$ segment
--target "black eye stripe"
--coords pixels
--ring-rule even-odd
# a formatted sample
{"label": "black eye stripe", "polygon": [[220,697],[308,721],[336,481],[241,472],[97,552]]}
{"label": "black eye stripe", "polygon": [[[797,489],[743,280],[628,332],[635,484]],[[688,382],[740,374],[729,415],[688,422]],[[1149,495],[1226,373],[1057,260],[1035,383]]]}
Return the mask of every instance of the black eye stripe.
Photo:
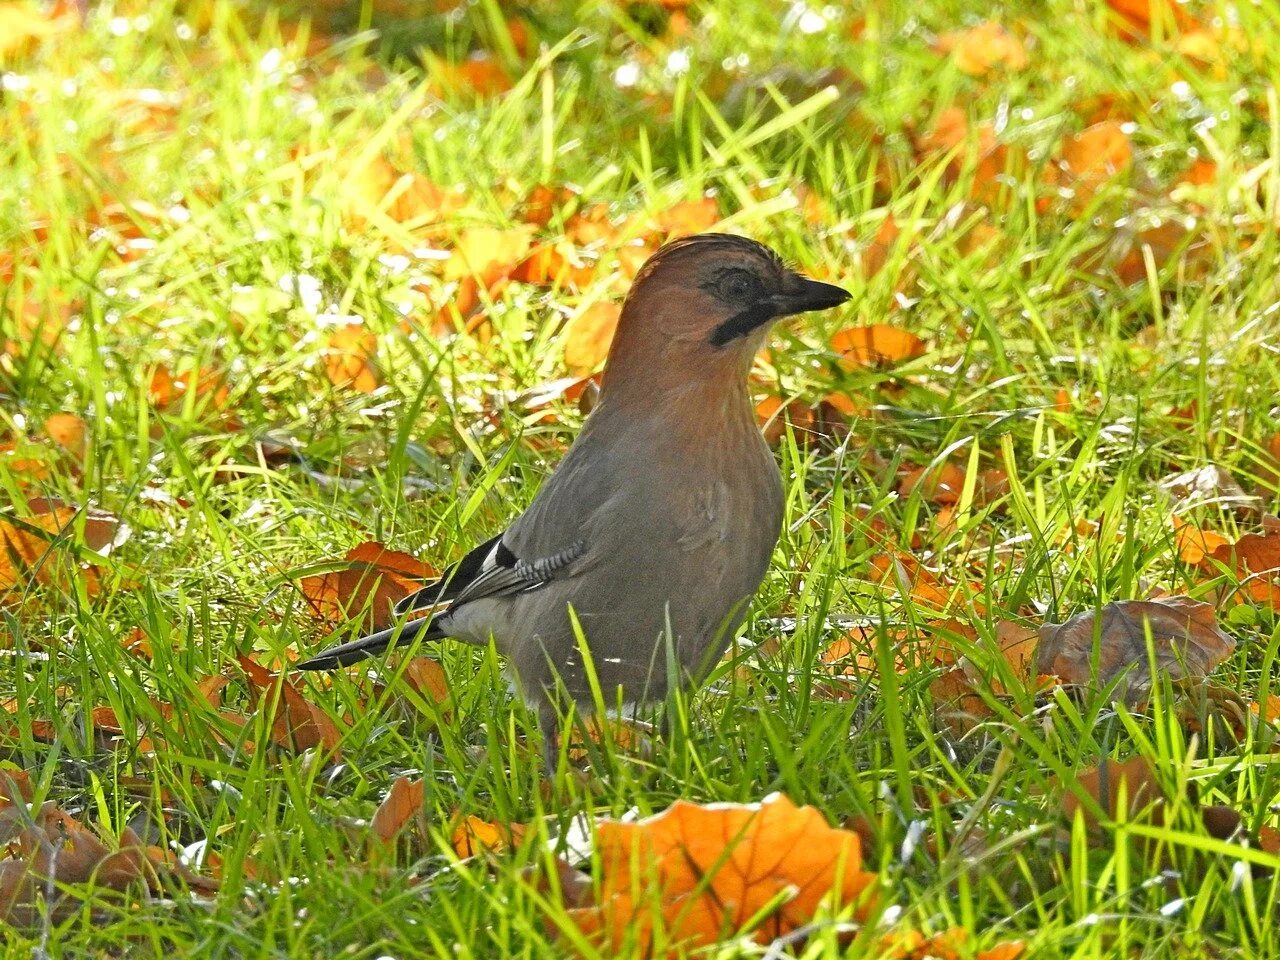
{"label": "black eye stripe", "polygon": [[765,299],[728,318],[715,327],[710,335],[710,342],[715,346],[722,346],[750,332],[773,318],[775,314],[772,304]]}

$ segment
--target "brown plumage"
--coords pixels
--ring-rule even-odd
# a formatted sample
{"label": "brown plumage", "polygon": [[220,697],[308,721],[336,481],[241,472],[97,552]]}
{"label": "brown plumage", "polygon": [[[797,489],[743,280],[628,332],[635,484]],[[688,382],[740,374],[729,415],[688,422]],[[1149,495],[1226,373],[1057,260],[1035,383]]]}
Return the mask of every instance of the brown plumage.
{"label": "brown plumage", "polygon": [[569,612],[579,621],[605,703],[654,701],[665,696],[670,676],[682,683],[698,681],[723,654],[763,577],[782,526],[783,492],[776,464],[757,427],[747,388],[748,371],[774,320],[791,314],[836,306],[849,298],[844,290],[794,274],[768,248],[742,237],[708,233],[667,244],[644,264],[626,300],[604,372],[600,399],[570,451],[524,513],[503,533],[474,550],[437,581],[402,603],[403,611],[447,603],[444,612],[329,650],[298,667],[319,670],[352,662],[418,636],[494,644],[508,660],[524,698],[539,712],[550,767],[557,750],[557,691],[589,710],[594,699]]}

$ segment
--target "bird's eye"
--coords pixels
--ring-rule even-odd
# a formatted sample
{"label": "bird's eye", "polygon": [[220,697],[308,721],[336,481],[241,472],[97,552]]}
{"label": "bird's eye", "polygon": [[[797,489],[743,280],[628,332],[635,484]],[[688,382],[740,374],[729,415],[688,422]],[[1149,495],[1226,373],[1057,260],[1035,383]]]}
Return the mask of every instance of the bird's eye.
{"label": "bird's eye", "polygon": [[722,299],[732,302],[745,302],[756,298],[760,290],[759,280],[748,271],[735,269],[726,272],[717,282],[717,290]]}

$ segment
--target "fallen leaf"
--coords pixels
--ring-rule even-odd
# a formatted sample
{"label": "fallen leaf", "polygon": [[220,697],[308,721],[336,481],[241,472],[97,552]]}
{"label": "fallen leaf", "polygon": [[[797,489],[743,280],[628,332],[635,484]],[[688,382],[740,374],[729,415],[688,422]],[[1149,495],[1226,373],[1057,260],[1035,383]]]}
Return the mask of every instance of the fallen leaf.
{"label": "fallen leaf", "polygon": [[1220,548],[1231,545],[1229,539],[1217,533],[1199,528],[1178,517],[1173,517],[1175,547],[1182,562],[1194,565],[1201,565]]}
{"label": "fallen leaf", "polygon": [[506,229],[487,227],[471,227],[460,232],[449,258],[444,264],[443,275],[446,280],[456,280],[472,276],[486,289],[515,270],[528,256],[535,227],[526,224]]}
{"label": "fallen leaf", "polygon": [[563,335],[565,366],[573,373],[581,375],[589,374],[603,364],[608,355],[621,314],[621,306],[608,300],[593,304],[570,321]]}
{"label": "fallen leaf", "polygon": [[435,570],[408,554],[390,549],[375,541],[367,541],[348,551],[344,558],[345,565],[338,571],[306,576],[299,581],[299,587],[316,616],[335,624],[344,623],[360,615],[365,629],[370,632],[383,628],[393,622],[393,605],[436,576]]}
{"label": "fallen leaf", "polygon": [[210,403],[213,408],[221,408],[229,397],[229,389],[220,374],[209,370],[201,369],[188,370],[176,378],[167,367],[160,365],[154,369],[148,384],[148,398],[152,405],[162,409],[172,407],[186,396],[189,391],[194,390],[196,397]]}
{"label": "fallen leaf", "polygon": [[415,780],[402,776],[395,780],[386,796],[375,812],[370,823],[370,833],[384,844],[392,842],[413,818],[424,816],[425,781],[421,779]]}
{"label": "fallen leaf", "polygon": [[840,904],[859,903],[858,916],[865,916],[879,875],[862,870],[860,840],[855,832],[830,827],[823,815],[812,807],[797,807],[783,795],[773,794],[757,805],[715,804],[704,806],[678,800],[662,813],[634,823],[605,820],[597,826],[596,841],[602,869],[599,900],[594,904],[567,911],[586,934],[600,937],[614,956],[630,944],[649,957],[660,935],[668,950],[664,955],[714,944],[755,917],[759,923],[748,935],[761,945],[801,928],[812,920],[821,904],[833,896]]}
{"label": "fallen leaf", "polygon": [[847,369],[862,367],[881,367],[914,359],[924,354],[926,345],[920,338],[909,332],[883,323],[869,326],[848,328],[838,332],[831,337],[831,346],[840,356],[841,365]]}
{"label": "fallen leaf", "polygon": [[1195,20],[1177,0],[1106,0],[1108,6],[1115,15],[1110,21],[1120,34],[1130,40],[1145,39],[1151,31],[1152,23],[1158,23],[1167,36],[1170,29],[1184,30],[1194,26]]}
{"label": "fallen leaf", "polygon": [[901,232],[891,212],[885,216],[876,233],[861,253],[862,272],[865,279],[870,280],[883,268]]}
{"label": "fallen leaf", "polygon": [[1133,150],[1123,124],[1116,121],[1103,121],[1067,138],[1061,146],[1058,157],[1057,182],[1071,193],[1075,210],[1085,208],[1104,185],[1129,171],[1133,162]]}
{"label": "fallen leaf", "polygon": [[487,50],[475,50],[461,61],[453,62],[431,55],[432,74],[445,90],[460,93],[468,93],[481,98],[492,97],[510,90],[513,85],[512,77],[495,57]]}
{"label": "fallen leaf", "polygon": [[87,425],[81,416],[65,412],[50,415],[45,421],[43,429],[47,437],[78,459],[82,459],[86,449]]}
{"label": "fallen leaf", "polygon": [[404,683],[429,702],[437,704],[445,703],[450,697],[449,685],[442,666],[439,662],[429,657],[415,655],[403,667],[402,679]]}
{"label": "fallen leaf", "polygon": [[501,824],[469,815],[455,814],[451,842],[455,851],[460,858],[468,858],[487,853],[498,853],[521,842],[525,828],[520,824]]}
{"label": "fallen leaf", "polygon": [[1153,682],[1148,670],[1147,633],[1150,629],[1157,668],[1172,679],[1204,677],[1234,650],[1236,641],[1217,627],[1214,606],[1180,596],[1148,601],[1132,600],[1111,602],[1099,610],[1086,611],[1061,624],[1042,624],[1036,664],[1040,673],[1057,675],[1062,682],[1100,687],[1128,673],[1122,695],[1131,700],[1148,690]]}
{"label": "fallen leaf", "polygon": [[1159,487],[1176,499],[1184,502],[1189,506],[1220,504],[1249,515],[1261,514],[1261,499],[1247,494],[1239,484],[1226,469],[1216,464],[1208,464],[1197,469],[1169,476],[1159,481]]}
{"label": "fallen leaf", "polygon": [[[279,676],[246,655],[236,657],[250,684],[250,690],[253,700],[260,709],[270,710],[271,738],[278,745],[297,752],[321,746],[336,754],[342,735],[340,729],[325,711],[307,701],[300,686],[291,678]],[[279,699],[273,694],[278,683],[280,691]]]}
{"label": "fallen leaf", "polygon": [[899,481],[898,492],[899,496],[905,499],[918,490],[924,500],[938,504],[955,504],[959,502],[963,489],[966,476],[965,471],[953,463],[945,462],[940,465],[930,465],[908,470]]}
{"label": "fallen leaf", "polygon": [[1011,71],[1020,71],[1026,68],[1029,62],[1025,47],[1019,38],[1011,34],[998,22],[987,21],[972,28],[944,33],[939,39],[937,45],[941,52],[949,54],[961,71],[972,76],[983,76],[997,66]]}
{"label": "fallen leaf", "polygon": [[334,328],[325,341],[322,353],[326,375],[335,387],[348,388],[360,393],[372,393],[380,386],[380,379],[373,364],[376,355],[377,339],[375,334],[367,329],[359,322],[341,324]]}
{"label": "fallen leaf", "polygon": [[707,232],[720,220],[718,204],[714,196],[705,196],[696,200],[678,203],[657,213],[654,218],[657,229],[671,238]]}
{"label": "fallen leaf", "polygon": [[929,937],[915,930],[895,931],[881,936],[878,960],[964,960],[971,957],[975,960],[1017,960],[1025,950],[1022,941],[1011,941],[998,944],[988,949],[974,952],[968,945],[969,933],[963,928],[955,927]]}

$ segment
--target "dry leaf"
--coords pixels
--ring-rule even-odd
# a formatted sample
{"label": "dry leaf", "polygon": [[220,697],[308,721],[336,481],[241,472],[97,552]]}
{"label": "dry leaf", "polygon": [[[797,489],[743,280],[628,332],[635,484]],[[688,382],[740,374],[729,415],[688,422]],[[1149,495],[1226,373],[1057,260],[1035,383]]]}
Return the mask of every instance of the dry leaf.
{"label": "dry leaf", "polygon": [[900,931],[886,934],[881,938],[878,960],[966,960],[971,957],[975,960],[1017,960],[1024,952],[1024,944],[1019,941],[1004,942],[987,949],[975,952],[968,946],[969,934],[965,929],[956,927],[928,937],[915,930]]}
{"label": "dry leaf", "polygon": [[901,232],[894,217],[890,211],[885,217],[874,236],[862,252],[861,261],[864,278],[870,280],[883,268]]}
{"label": "dry leaf", "polygon": [[362,614],[362,623],[369,632],[385,627],[393,621],[393,605],[436,576],[435,570],[408,554],[390,549],[375,541],[367,541],[348,551],[344,558],[346,565],[337,571],[303,577],[299,582],[299,587],[316,616],[335,624],[345,622]]}
{"label": "dry leaf", "polygon": [[486,853],[498,853],[521,842],[525,828],[520,824],[501,824],[470,815],[464,816],[455,812],[454,827],[451,837],[452,846],[459,857],[464,859]]}
{"label": "dry leaf", "polygon": [[[300,751],[320,746],[336,753],[342,734],[335,722],[320,708],[308,702],[296,681],[286,677],[280,677],[247,656],[239,655],[237,659],[250,683],[250,694],[259,708],[271,710],[271,735],[274,743],[295,751]],[[279,699],[274,694],[278,683],[280,688]]]}
{"label": "dry leaf", "polygon": [[329,380],[335,387],[348,388],[360,393],[372,393],[380,386],[380,379],[373,365],[376,354],[377,338],[358,321],[335,327],[326,340],[322,355],[326,374]]}
{"label": "dry leaf", "polygon": [[1065,683],[1103,687],[1127,672],[1124,690],[1128,699],[1142,695],[1153,683],[1148,671],[1147,627],[1151,634],[1157,668],[1172,679],[1203,678],[1235,649],[1235,641],[1217,626],[1213,606],[1180,596],[1148,601],[1131,600],[1111,602],[1098,611],[1087,611],[1061,624],[1045,624],[1040,627],[1040,644],[1037,653],[1038,672],[1057,676]]}
{"label": "dry leaf", "polygon": [[449,699],[450,691],[446,676],[442,667],[438,661],[426,656],[415,656],[404,665],[402,679],[406,684],[427,701],[437,704],[445,703]]}
{"label": "dry leaf", "polygon": [[590,374],[606,360],[621,314],[621,307],[616,303],[604,301],[595,303],[570,321],[564,333],[564,358],[566,367],[573,373],[581,375]]}
{"label": "dry leaf", "polygon": [[389,843],[394,840],[410,821],[424,812],[425,781],[421,779],[414,781],[402,776],[394,782],[386,797],[376,810],[370,824],[370,833],[382,843]]}
{"label": "dry leaf", "polygon": [[46,436],[78,459],[82,459],[86,449],[87,425],[81,416],[65,412],[52,414],[46,419],[43,429]]}
{"label": "dry leaf", "polygon": [[1194,565],[1201,565],[1220,548],[1231,545],[1229,539],[1217,533],[1201,529],[1177,517],[1173,518],[1175,546],[1182,561]]}
{"label": "dry leaf", "polygon": [[630,942],[649,956],[657,936],[655,921],[665,928],[665,942],[689,950],[718,943],[726,933],[737,931],[769,903],[777,903],[749,935],[760,944],[801,928],[813,919],[819,906],[833,894],[840,904],[861,903],[860,917],[867,912],[867,899],[879,876],[862,870],[860,842],[856,833],[830,827],[820,812],[810,807],[797,807],[783,795],[774,794],[757,805],[721,804],[702,806],[679,800],[662,813],[636,823],[602,821],[595,835],[603,869],[598,903],[568,911],[585,933],[600,936],[615,956]]}
{"label": "dry leaf", "polygon": [[925,344],[920,338],[911,333],[889,325],[877,324],[869,326],[849,328],[840,331],[833,335],[831,341],[832,349],[840,354],[841,365],[848,369],[860,367],[880,367],[917,358],[925,353]]}
{"label": "dry leaf", "polygon": [[1159,481],[1159,486],[1173,497],[1192,506],[1220,504],[1250,515],[1261,513],[1261,498],[1248,495],[1226,469],[1216,464],[1209,464],[1197,469],[1169,476]]}
{"label": "dry leaf", "polygon": [[945,33],[939,38],[937,46],[941,52],[948,53],[961,71],[972,76],[982,76],[996,67],[1002,67],[1010,71],[1020,71],[1028,66],[1028,56],[1021,40],[1007,31],[1000,23],[987,21],[972,28]]}
{"label": "dry leaf", "polygon": [[1065,139],[1059,153],[1058,182],[1073,193],[1075,209],[1080,209],[1088,205],[1098,191],[1107,183],[1130,170],[1133,162],[1133,150],[1123,124],[1116,121],[1103,121]]}
{"label": "dry leaf", "polygon": [[963,489],[966,475],[964,470],[949,461],[939,465],[933,465],[911,469],[904,473],[899,483],[898,492],[900,497],[905,499],[918,489],[923,499],[936,504],[955,504],[959,502]]}
{"label": "dry leaf", "polygon": [[716,199],[712,196],[705,196],[700,199],[678,203],[656,214],[654,220],[657,229],[669,237],[683,236],[707,232],[719,221],[719,211]]}

